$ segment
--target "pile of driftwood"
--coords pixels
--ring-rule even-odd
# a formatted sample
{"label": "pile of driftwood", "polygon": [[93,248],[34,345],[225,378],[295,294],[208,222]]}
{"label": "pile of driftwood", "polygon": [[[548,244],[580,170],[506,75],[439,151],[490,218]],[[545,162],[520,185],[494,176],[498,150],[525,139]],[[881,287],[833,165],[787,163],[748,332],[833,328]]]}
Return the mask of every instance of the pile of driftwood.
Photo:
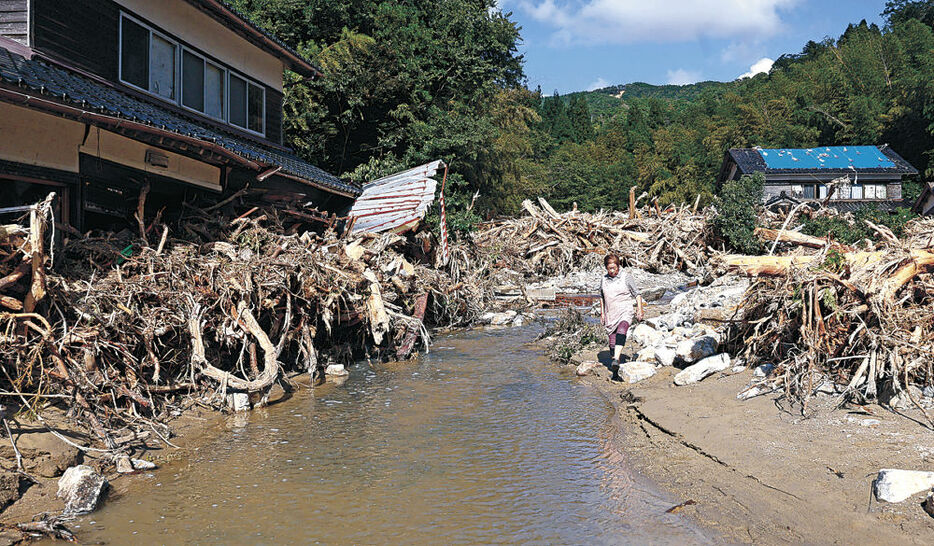
{"label": "pile of driftwood", "polygon": [[934,248],[934,222],[916,219],[900,241],[886,228],[870,224],[879,237],[875,249],[863,251],[835,244],[825,244],[815,252],[776,256],[725,256],[722,263],[727,269],[756,277],[742,304],[742,320],[732,330],[733,353],[744,357],[752,365],[767,363],[775,365],[768,377],[753,389],[760,393],[783,389],[807,411],[808,400],[817,390],[843,393],[848,400],[865,401],[904,393],[922,412],[926,411],[918,402],[920,388],[934,385]]}
{"label": "pile of driftwood", "polygon": [[633,204],[628,212],[610,212],[584,213],[574,210],[559,215],[544,199],[538,198],[539,207],[527,200],[522,203],[527,214],[518,218],[496,221],[482,226],[472,237],[477,253],[495,268],[507,268],[529,277],[562,275],[572,271],[601,267],[604,254],[616,252],[630,266],[657,273],[680,271],[702,277],[707,270],[707,213],[688,206],[672,207],[663,210],[656,206],[637,208]]}
{"label": "pile of driftwood", "polygon": [[[0,302],[0,360],[3,403],[38,411],[45,403],[56,402],[91,429],[108,451],[153,432],[166,436],[160,417],[187,401],[219,407],[230,405],[233,394],[248,395],[252,404],[264,403],[274,385],[290,390],[289,371],[308,372],[318,380],[327,365],[361,358],[404,359],[429,342],[426,326],[447,326],[468,323],[482,312],[488,297],[480,288],[465,288],[446,273],[417,263],[416,242],[393,233],[341,239],[331,230],[285,235],[275,212],[252,209],[234,220],[190,207],[186,218],[171,226],[140,224],[140,233],[69,234],[62,248],[52,246],[50,200],[25,210],[20,224],[4,226],[0,238]],[[50,248],[58,248],[54,271]],[[150,245],[145,233],[157,234]]]}

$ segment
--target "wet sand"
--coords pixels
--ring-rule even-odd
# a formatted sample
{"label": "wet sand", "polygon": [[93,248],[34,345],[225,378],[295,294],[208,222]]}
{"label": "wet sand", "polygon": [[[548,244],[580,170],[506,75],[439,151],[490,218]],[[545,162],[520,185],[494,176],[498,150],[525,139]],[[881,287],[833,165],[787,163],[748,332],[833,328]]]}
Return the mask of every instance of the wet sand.
{"label": "wet sand", "polygon": [[[601,391],[618,410],[627,427],[620,446],[631,466],[683,501],[695,501],[681,511],[733,542],[765,544],[806,543],[811,544],[866,543],[934,544],[934,522],[919,506],[923,493],[899,504],[881,503],[870,497],[872,479],[881,468],[929,470],[934,466],[934,433],[914,421],[915,415],[900,416],[876,404],[855,409],[835,409],[835,397],[821,397],[812,402],[817,415],[807,419],[785,407],[775,394],[742,401],[735,396],[749,382],[752,371],[714,375],[697,384],[681,387],[673,386],[674,368],[664,368],[651,378],[632,386],[611,380],[608,368],[599,366],[595,375],[581,379]],[[573,360],[609,360],[608,350],[581,353]]]}

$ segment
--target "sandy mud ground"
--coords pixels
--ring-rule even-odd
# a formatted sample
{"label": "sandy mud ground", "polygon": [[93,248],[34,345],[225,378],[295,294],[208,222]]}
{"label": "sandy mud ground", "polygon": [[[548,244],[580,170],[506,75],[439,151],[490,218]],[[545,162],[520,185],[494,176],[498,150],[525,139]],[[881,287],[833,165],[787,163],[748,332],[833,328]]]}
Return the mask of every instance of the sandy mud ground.
{"label": "sandy mud ground", "polygon": [[[622,451],[629,454],[633,466],[689,504],[680,509],[735,542],[765,544],[798,543],[820,544],[861,543],[934,544],[934,520],[920,509],[921,494],[900,504],[881,503],[870,497],[872,481],[881,468],[930,469],[934,464],[934,434],[917,423],[913,414],[898,415],[878,405],[835,409],[835,397],[823,397],[815,400],[816,416],[804,420],[795,408],[785,408],[777,396],[762,396],[743,402],[735,396],[749,382],[752,372],[717,374],[695,384],[681,387],[672,385],[676,368],[663,368],[654,376],[633,386],[614,381],[605,365],[610,360],[608,350],[580,353],[574,361],[597,360],[603,363],[593,375],[582,379],[600,389],[619,410],[628,429]],[[624,354],[638,349],[628,346]]]}

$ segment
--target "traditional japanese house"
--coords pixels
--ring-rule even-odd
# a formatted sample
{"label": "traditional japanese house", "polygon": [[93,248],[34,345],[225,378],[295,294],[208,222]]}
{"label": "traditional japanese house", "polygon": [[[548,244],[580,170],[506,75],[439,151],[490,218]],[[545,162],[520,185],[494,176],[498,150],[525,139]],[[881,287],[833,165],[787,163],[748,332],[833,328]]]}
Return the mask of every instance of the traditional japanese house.
{"label": "traditional japanese house", "polygon": [[62,196],[59,206],[60,219],[79,227],[101,225],[129,216],[142,186],[148,186],[150,204],[177,205],[189,192],[229,192],[249,184],[333,211],[346,209],[362,190],[304,161],[283,146],[282,110],[284,70],[289,70],[304,78],[318,78],[322,73],[306,59],[220,0],[0,0],[0,207],[36,201],[51,190]]}
{"label": "traditional japanese house", "polygon": [[855,210],[868,204],[873,204],[883,210],[890,210],[904,205],[902,195],[902,179],[906,176],[915,175],[919,172],[887,145],[875,146],[837,146],[800,149],[733,148],[726,152],[718,178],[718,186],[729,180],[734,180],[745,174],[760,172],[765,176],[764,201],[768,206],[811,201],[825,201],[830,206],[843,210]]}

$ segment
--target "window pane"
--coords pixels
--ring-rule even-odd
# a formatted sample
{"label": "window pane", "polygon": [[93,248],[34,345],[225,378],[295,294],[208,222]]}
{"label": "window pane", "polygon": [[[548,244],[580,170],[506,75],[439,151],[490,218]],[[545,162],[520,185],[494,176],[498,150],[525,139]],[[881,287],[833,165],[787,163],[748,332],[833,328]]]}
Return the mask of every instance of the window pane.
{"label": "window pane", "polygon": [[231,74],[229,86],[229,121],[233,124],[242,127],[246,127],[247,118],[246,99],[246,81]]}
{"label": "window pane", "polygon": [[821,199],[826,199],[827,195],[827,186],[825,185],[820,185],[819,188],[819,192],[818,197]]}
{"label": "window pane", "polygon": [[850,199],[863,199],[863,186],[859,185],[853,185],[851,191]]}
{"label": "window pane", "polygon": [[149,30],[128,19],[124,18],[122,22],[121,65],[121,76],[123,80],[144,89],[148,89],[149,73]]}
{"label": "window pane", "polygon": [[169,99],[175,99],[175,45],[172,43],[156,35],[152,35],[152,44],[151,53],[152,57],[151,68],[151,77],[149,90],[154,93],[162,97]]}
{"label": "window pane", "polygon": [[187,51],[183,51],[182,74],[182,103],[186,106],[199,111],[204,111],[204,60]]}
{"label": "window pane", "polygon": [[803,194],[804,193],[803,197],[807,199],[813,199],[815,198],[814,185],[805,185]]}
{"label": "window pane", "polygon": [[224,71],[217,66],[207,63],[205,67],[204,94],[204,112],[208,115],[217,118],[223,119],[224,115]]}
{"label": "window pane", "polygon": [[264,91],[261,87],[250,84],[249,87],[249,129],[259,133],[264,133]]}

